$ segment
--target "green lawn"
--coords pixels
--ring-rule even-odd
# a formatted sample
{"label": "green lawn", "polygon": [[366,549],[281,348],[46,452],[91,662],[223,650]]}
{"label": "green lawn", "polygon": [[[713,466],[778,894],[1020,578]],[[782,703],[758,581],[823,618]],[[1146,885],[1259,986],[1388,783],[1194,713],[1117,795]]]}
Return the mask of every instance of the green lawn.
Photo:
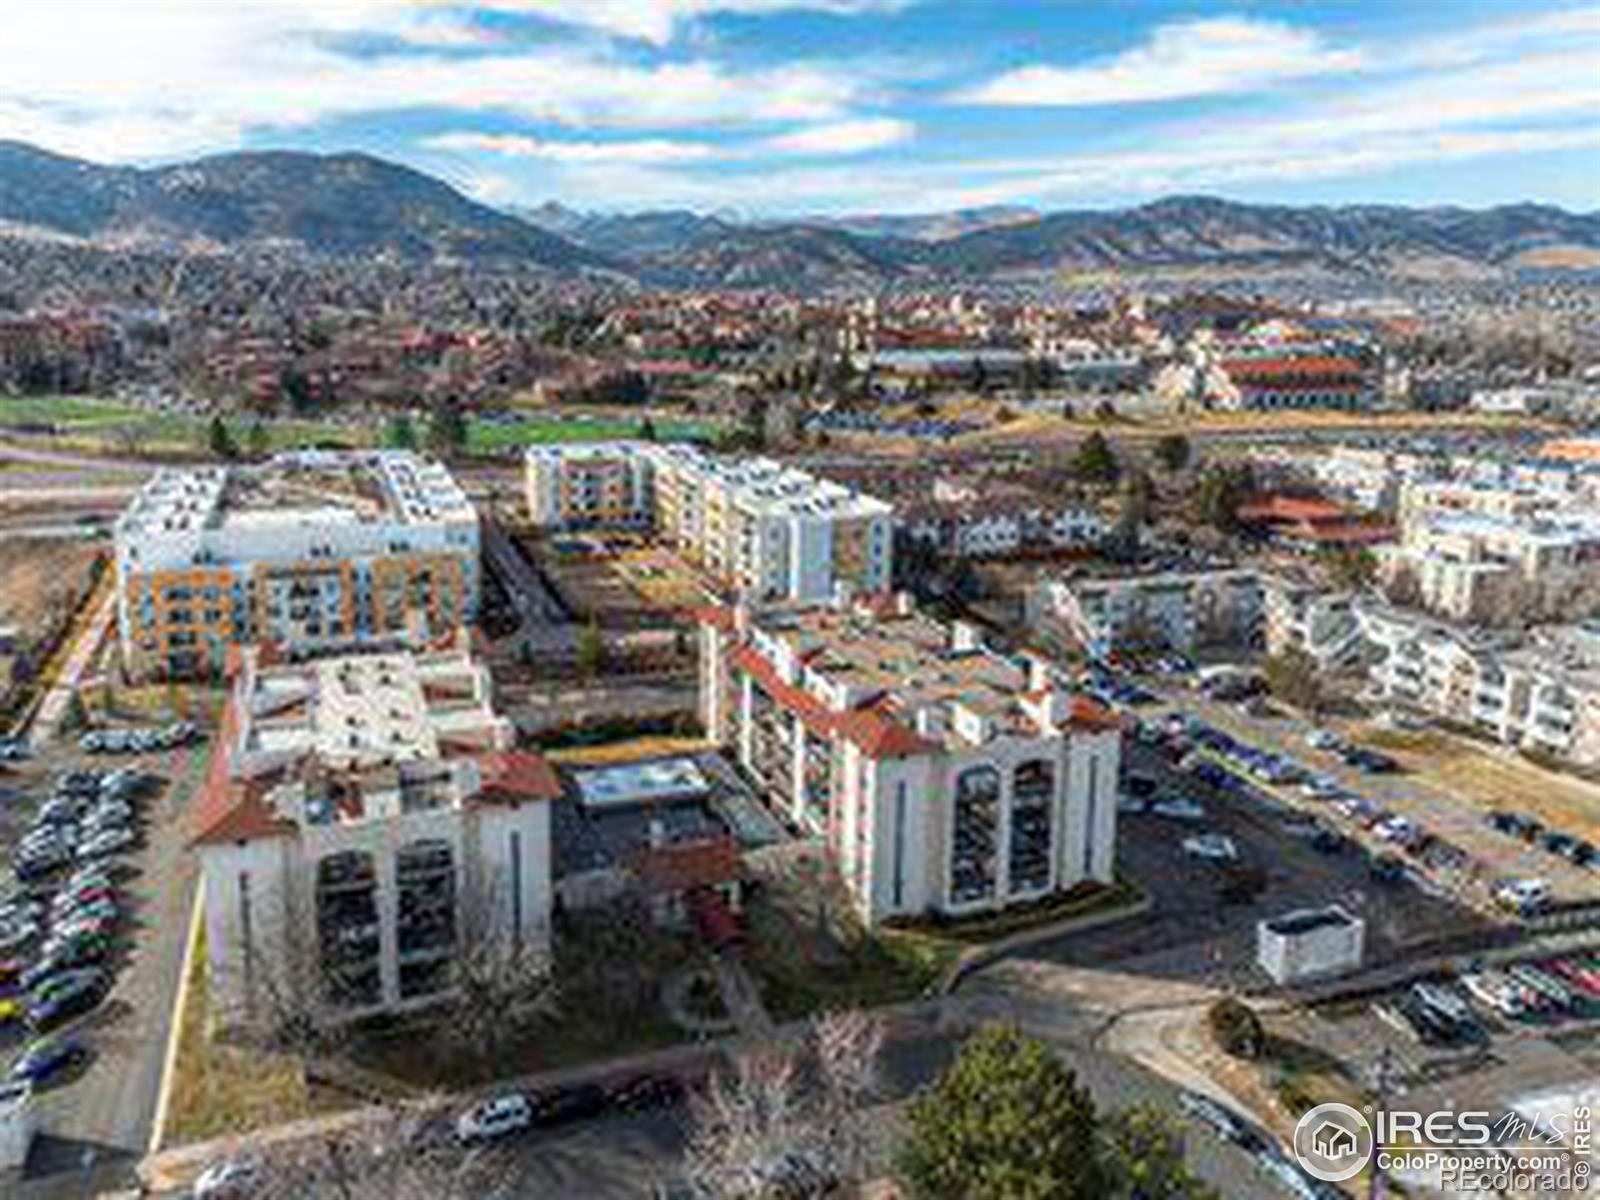
{"label": "green lawn", "polygon": [[[469,452],[480,453],[538,444],[599,441],[638,437],[642,421],[619,418],[582,418],[551,416],[530,416],[509,424],[474,422],[469,428],[467,447]],[[717,436],[718,427],[711,422],[681,420],[660,420],[655,422],[656,436],[663,441],[707,441]]]}
{"label": "green lawn", "polygon": [[[178,413],[152,414],[111,400],[77,396],[37,396],[33,397],[0,397],[0,425],[54,425],[67,438],[80,443],[104,442],[119,444],[118,429],[134,427],[139,447],[203,449],[210,418]],[[643,421],[626,418],[586,418],[552,415],[531,415],[510,423],[469,422],[467,453],[491,453],[534,444],[597,441],[638,437]],[[374,444],[384,424],[380,421],[354,426],[314,420],[272,420],[265,424],[274,450],[314,444],[335,444],[356,447]],[[666,419],[655,421],[656,435],[661,441],[709,441],[720,431],[714,422]],[[243,446],[253,418],[232,416],[227,422],[236,442]],[[419,436],[425,423],[417,421]]]}

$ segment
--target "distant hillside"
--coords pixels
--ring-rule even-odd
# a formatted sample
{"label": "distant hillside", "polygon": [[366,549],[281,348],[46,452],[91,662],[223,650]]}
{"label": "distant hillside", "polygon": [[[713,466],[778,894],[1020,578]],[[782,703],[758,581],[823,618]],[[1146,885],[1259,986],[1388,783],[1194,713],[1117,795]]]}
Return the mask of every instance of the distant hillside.
{"label": "distant hillside", "polygon": [[757,222],[729,214],[666,210],[619,214],[589,212],[554,203],[508,213],[477,203],[429,175],[369,155],[274,152],[233,153],[155,169],[102,166],[14,142],[0,142],[0,232],[40,233],[112,243],[197,244],[220,250],[289,244],[318,254],[509,262],[562,270],[603,269],[676,285],[810,289],[929,282],[1047,279],[1074,273],[1118,274],[1316,272],[1389,277],[1480,277],[1527,269],[1590,269],[1600,266],[1600,217],[1532,203],[1481,210],[1384,206],[1300,207],[1244,204],[1206,197],[1176,197],[1129,209],[1036,214],[1026,208],[998,207],[910,216],[868,215]]}
{"label": "distant hillside", "polygon": [[557,268],[606,265],[603,257],[539,228],[471,200],[433,177],[371,156],[359,154],[319,155],[284,151],[227,154],[156,169],[110,167],[55,155],[17,142],[0,143],[0,220],[86,238],[164,242],[198,242],[224,248],[287,243],[315,253],[350,256],[387,253],[409,258],[505,259]]}
{"label": "distant hillside", "polygon": [[1093,269],[1131,271],[1202,267],[1238,270],[1301,268],[1380,275],[1439,275],[1482,274],[1523,266],[1548,265],[1567,254],[1578,260],[1600,257],[1600,216],[1571,214],[1550,206],[1522,205],[1477,211],[1452,208],[1412,209],[1391,206],[1293,207],[1250,205],[1203,197],[1176,197],[1128,210],[1059,212],[1031,221],[972,233],[933,247],[930,264],[942,274],[988,277]]}

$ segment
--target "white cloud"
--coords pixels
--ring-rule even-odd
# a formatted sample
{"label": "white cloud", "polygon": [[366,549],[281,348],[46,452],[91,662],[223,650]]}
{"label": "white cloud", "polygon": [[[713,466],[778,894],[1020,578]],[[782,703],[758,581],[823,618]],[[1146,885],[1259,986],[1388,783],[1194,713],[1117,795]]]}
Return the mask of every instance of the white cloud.
{"label": "white cloud", "polygon": [[811,156],[840,156],[864,153],[908,142],[915,136],[915,126],[911,121],[897,118],[880,117],[851,119],[810,126],[768,139],[763,146],[776,153]]}
{"label": "white cloud", "polygon": [[608,34],[662,44],[670,42],[684,24],[712,14],[762,15],[801,10],[847,15],[887,12],[905,6],[910,0],[489,0],[489,5],[502,10],[524,12],[568,24],[592,28]]}
{"label": "white cloud", "polygon": [[1254,91],[1282,81],[1351,70],[1361,63],[1355,51],[1330,47],[1314,32],[1278,22],[1229,17],[1181,22],[1156,27],[1146,42],[1111,58],[1076,67],[1033,65],[1013,70],[961,94],[958,99],[977,104],[1009,106],[1086,106],[1155,101]]}
{"label": "white cloud", "polygon": [[[302,128],[333,118],[428,108],[464,113],[495,112],[564,125],[646,129],[842,120],[873,85],[861,72],[806,62],[742,71],[705,58],[636,62],[588,45],[556,44],[463,55],[456,46],[468,26],[402,0],[229,0],[146,0],[96,8],[94,37],[83,37],[81,8],[65,4],[30,5],[7,14],[0,88],[0,132],[72,153],[124,161],[232,147],[253,133]],[[357,55],[339,50],[338,37],[377,34],[407,42],[407,52]],[[446,46],[435,50],[426,43],[443,29]]]}
{"label": "white cloud", "polygon": [[560,141],[515,134],[492,134],[469,132],[453,132],[428,138],[423,143],[427,148],[451,151],[479,152],[512,157],[540,159],[566,163],[675,163],[701,161],[715,157],[717,150],[708,144],[667,139],[643,139],[627,141]]}

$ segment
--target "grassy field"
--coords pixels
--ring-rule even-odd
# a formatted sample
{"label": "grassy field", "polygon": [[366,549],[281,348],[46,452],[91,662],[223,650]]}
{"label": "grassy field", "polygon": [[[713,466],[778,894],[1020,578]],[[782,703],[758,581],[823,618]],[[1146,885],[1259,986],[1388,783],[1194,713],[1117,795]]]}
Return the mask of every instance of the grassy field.
{"label": "grassy field", "polygon": [[[473,422],[469,428],[468,452],[481,453],[539,444],[603,441],[638,437],[642,426],[641,420],[625,418],[586,418],[540,415],[520,418],[514,423]],[[713,439],[719,430],[710,422],[682,420],[659,420],[654,422],[658,439],[664,441],[701,441]]]}
{"label": "grassy field", "polygon": [[[180,413],[150,413],[115,401],[75,396],[0,397],[0,426],[53,426],[65,440],[88,447],[203,450],[210,423],[209,417]],[[643,422],[635,418],[529,415],[511,423],[469,422],[467,441],[468,453],[491,453],[527,445],[606,440],[638,436]],[[266,424],[270,444],[275,450],[322,443],[357,447],[375,444],[383,425],[378,421],[353,426],[329,421],[273,419]],[[718,427],[711,422],[665,419],[655,422],[657,436],[664,441],[697,441],[715,438]],[[226,422],[237,444],[244,445],[254,420],[248,417],[231,417]]]}

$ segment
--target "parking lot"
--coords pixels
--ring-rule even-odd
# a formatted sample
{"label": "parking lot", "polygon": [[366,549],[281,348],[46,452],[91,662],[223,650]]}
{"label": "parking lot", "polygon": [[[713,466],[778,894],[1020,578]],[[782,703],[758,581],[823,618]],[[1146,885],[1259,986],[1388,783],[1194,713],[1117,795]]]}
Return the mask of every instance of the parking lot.
{"label": "parking lot", "polygon": [[[156,1111],[171,1011],[190,923],[194,874],[182,847],[188,807],[208,757],[202,741],[135,754],[121,751],[129,742],[113,740],[119,752],[90,753],[70,739],[0,769],[0,896],[16,902],[7,925],[15,939],[0,958],[43,975],[67,976],[86,986],[55,1014],[38,1004],[56,985],[12,978],[0,984],[0,1000],[16,1002],[16,1018],[0,1024],[0,1072],[15,1071],[35,1040],[34,1019],[51,1021],[44,1036],[82,1045],[78,1059],[36,1081],[39,1131],[23,1182],[4,1194],[33,1197],[78,1196],[128,1182],[133,1163],[147,1151]],[[55,840],[87,848],[98,831],[126,827],[136,840],[118,848],[119,836],[49,868],[53,851],[25,850]],[[76,825],[77,834],[44,834],[48,825]],[[31,862],[35,868],[19,879],[17,865]],[[103,976],[70,975],[75,971],[100,971]],[[48,958],[56,970],[36,966]]]}

